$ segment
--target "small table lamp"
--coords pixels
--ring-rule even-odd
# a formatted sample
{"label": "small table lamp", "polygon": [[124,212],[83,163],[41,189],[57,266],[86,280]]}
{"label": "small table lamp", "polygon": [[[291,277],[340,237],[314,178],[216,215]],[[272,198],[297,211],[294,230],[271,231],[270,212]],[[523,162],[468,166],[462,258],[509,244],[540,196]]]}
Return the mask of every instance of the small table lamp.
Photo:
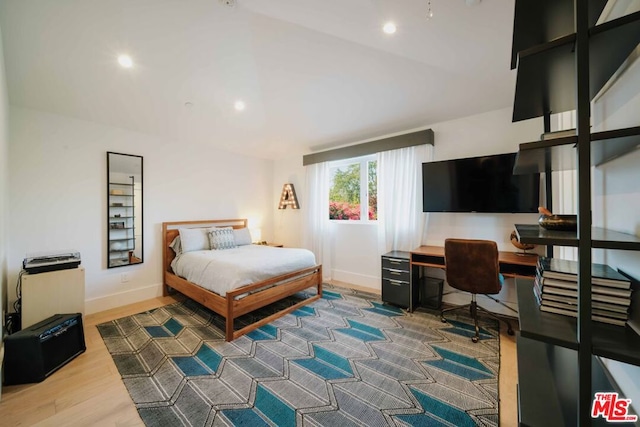
{"label": "small table lamp", "polygon": [[258,243],[262,241],[261,233],[261,229],[259,228],[250,228],[249,230],[252,238],[252,240],[254,243]]}

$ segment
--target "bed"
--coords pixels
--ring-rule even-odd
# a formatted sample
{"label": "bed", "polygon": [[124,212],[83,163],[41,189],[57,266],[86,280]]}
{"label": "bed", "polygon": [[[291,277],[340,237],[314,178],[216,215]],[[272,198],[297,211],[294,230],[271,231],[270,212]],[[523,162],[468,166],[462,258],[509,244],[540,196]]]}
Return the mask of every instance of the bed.
{"label": "bed", "polygon": [[[175,273],[172,267],[176,254],[171,245],[179,234],[179,229],[198,229],[214,227],[231,227],[236,230],[245,229],[247,225],[247,219],[233,219],[229,220],[211,220],[166,222],[162,223],[163,245],[163,295],[167,296],[172,289],[194,300],[225,318],[225,340],[231,341],[239,337],[322,297],[322,265],[315,265],[284,272],[246,284],[247,279],[233,279],[243,284],[228,286],[222,290],[214,291],[189,281]],[[234,319],[311,287],[316,287],[317,293],[265,318],[259,320],[238,330],[234,330]],[[276,251],[280,248],[268,248]],[[249,280],[256,276],[252,274]]]}

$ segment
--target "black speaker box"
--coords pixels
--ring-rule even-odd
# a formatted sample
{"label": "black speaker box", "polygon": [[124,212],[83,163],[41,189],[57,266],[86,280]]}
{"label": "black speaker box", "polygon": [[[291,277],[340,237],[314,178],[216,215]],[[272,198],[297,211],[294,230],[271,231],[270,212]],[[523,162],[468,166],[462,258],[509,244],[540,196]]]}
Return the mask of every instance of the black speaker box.
{"label": "black speaker box", "polygon": [[8,385],[40,382],[86,350],[81,313],[74,314],[57,314],[34,325],[5,338],[4,384]]}

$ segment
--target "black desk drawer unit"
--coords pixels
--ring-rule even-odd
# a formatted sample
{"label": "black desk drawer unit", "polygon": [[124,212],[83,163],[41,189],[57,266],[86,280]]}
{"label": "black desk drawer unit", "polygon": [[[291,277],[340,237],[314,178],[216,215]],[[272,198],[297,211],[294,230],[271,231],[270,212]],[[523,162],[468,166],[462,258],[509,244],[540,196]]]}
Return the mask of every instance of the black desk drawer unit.
{"label": "black desk drawer unit", "polygon": [[392,251],[382,256],[382,270],[381,274],[382,280],[382,301],[407,308],[412,311],[417,301],[417,299],[411,283],[410,253],[401,251]]}

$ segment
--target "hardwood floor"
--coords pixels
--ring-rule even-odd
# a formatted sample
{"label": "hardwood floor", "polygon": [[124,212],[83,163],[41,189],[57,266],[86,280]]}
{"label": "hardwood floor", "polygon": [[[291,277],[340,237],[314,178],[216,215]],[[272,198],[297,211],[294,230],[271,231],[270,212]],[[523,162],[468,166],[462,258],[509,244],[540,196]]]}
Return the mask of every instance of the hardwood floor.
{"label": "hardwood floor", "polygon": [[[87,350],[41,383],[3,387],[0,405],[0,426],[144,426],[141,421],[111,357],[95,325],[111,320],[141,312],[174,302],[180,297],[161,297],[87,316],[84,320],[84,327]],[[502,326],[501,336],[500,405],[501,426],[517,426],[517,418],[515,382],[517,377],[515,359],[515,338],[506,334],[506,327]],[[333,282],[337,285],[346,286],[345,283]],[[359,289],[371,292],[370,289]]]}
{"label": "hardwood floor", "polygon": [[173,297],[161,297],[87,316],[84,320],[84,330],[87,350],[44,381],[40,383],[3,387],[0,405],[0,426],[144,426],[95,325],[111,320],[169,304],[178,300]]}

